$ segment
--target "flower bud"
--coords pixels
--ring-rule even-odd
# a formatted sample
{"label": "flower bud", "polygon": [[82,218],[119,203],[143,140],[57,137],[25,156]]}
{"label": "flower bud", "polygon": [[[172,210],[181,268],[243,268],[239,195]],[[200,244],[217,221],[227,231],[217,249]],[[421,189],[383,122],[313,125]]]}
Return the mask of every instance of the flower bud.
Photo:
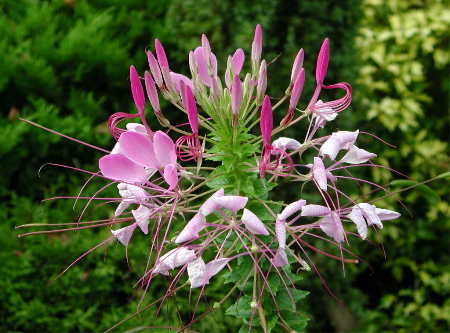
{"label": "flower bud", "polygon": [[150,70],[155,81],[159,88],[160,87],[161,87],[163,83],[163,81],[161,71],[158,62],[151,51],[147,51],[147,57],[149,65]]}
{"label": "flower bud", "polygon": [[158,39],[155,39],[155,48],[158,62],[161,69],[164,67],[168,69],[169,67],[167,57],[164,49],[162,44],[161,43]]}
{"label": "flower bud", "polygon": [[266,91],[267,87],[267,65],[265,60],[262,60],[259,71],[257,85],[257,96],[256,94],[257,103],[259,104],[261,103]]}
{"label": "flower bud", "polygon": [[322,84],[327,73],[328,64],[329,60],[329,40],[327,37],[323,42],[317,59],[316,68],[316,81],[317,85],[322,85]]}
{"label": "flower bud", "polygon": [[238,114],[241,105],[242,97],[242,84],[238,76],[239,75],[235,75],[231,89],[231,103],[232,113],[234,114]]}
{"label": "flower bud", "polygon": [[294,84],[294,82],[296,78],[298,73],[303,66],[304,58],[304,52],[303,48],[301,48],[296,56],[296,57],[293,64],[291,75],[291,84]]}
{"label": "flower bud", "polygon": [[257,68],[258,68],[260,59],[261,59],[262,45],[262,30],[261,26],[257,23],[255,30],[254,38],[252,44],[251,58],[253,71],[256,72]]}

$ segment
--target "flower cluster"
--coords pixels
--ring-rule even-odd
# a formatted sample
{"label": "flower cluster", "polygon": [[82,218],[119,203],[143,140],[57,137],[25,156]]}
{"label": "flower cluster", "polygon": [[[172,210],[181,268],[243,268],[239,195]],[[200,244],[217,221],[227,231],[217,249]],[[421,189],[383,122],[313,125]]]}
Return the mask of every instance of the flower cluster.
{"label": "flower cluster", "polygon": [[[366,239],[370,225],[382,229],[382,221],[398,218],[400,213],[376,207],[372,201],[357,202],[341,188],[341,183],[348,181],[363,182],[380,189],[380,185],[352,176],[351,168],[363,166],[382,167],[371,162],[377,155],[356,146],[360,131],[340,131],[322,134],[323,129],[351,104],[352,88],[347,82],[325,84],[329,60],[329,40],[325,39],[318,54],[315,73],[315,90],[305,109],[298,108],[305,80],[304,51],[300,49],[293,63],[291,77],[284,96],[276,101],[267,94],[267,61],[262,58],[262,28],[257,24],[251,49],[250,61],[246,61],[244,49],[238,49],[228,57],[223,78],[219,74],[218,61],[205,34],[201,38],[201,44],[189,53],[190,77],[173,71],[161,42],[156,39],[154,51],[146,51],[149,69],[140,76],[134,66],[130,67],[131,91],[137,113],[114,113],[108,121],[110,132],[117,142],[109,153],[100,158],[98,173],[84,171],[95,177],[106,179],[108,184],[89,198],[89,202],[101,199],[99,194],[113,183],[117,186],[119,197],[112,201],[116,205],[114,216],[104,225],[112,228],[110,241],[117,240],[127,248],[132,242],[132,237],[137,227],[151,239],[150,264],[138,282],[146,290],[152,279],[160,275],[173,277],[172,286],[185,279],[191,288],[204,288],[219,272],[232,270],[249,260],[252,268],[239,282],[246,284],[253,275],[252,309],[261,308],[264,290],[276,298],[268,278],[274,273],[286,288],[293,285],[290,267],[296,263],[306,270],[309,266],[305,247],[343,262],[357,262],[343,257],[342,251],[350,235]],[[311,189],[307,200],[300,197],[286,203],[274,199],[270,194],[280,182],[299,189],[299,182]],[[188,123],[173,126],[158,102],[161,96],[186,115]],[[336,256],[317,249],[305,239],[313,237],[325,238],[340,250],[341,256]],[[308,123],[304,139],[282,137],[277,134],[302,120]],[[147,101],[164,130],[153,131],[147,122],[145,112]],[[329,101],[319,99],[322,89],[344,91],[344,97]],[[274,111],[283,107],[285,101],[288,105],[279,125],[274,126]],[[139,117],[141,123],[122,122]],[[352,223],[356,226],[357,233],[352,232]],[[259,324],[265,325],[262,316]],[[260,133],[254,128],[259,124]]]}

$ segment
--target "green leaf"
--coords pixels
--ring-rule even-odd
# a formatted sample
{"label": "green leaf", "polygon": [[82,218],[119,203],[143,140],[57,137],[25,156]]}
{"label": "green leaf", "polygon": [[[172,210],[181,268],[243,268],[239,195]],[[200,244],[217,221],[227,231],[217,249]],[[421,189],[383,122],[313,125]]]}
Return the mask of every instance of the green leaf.
{"label": "green leaf", "polygon": [[228,315],[231,315],[243,319],[248,318],[252,315],[252,311],[250,305],[251,301],[251,297],[246,295],[245,295],[241,297],[240,297],[238,301],[227,309],[225,313]]}

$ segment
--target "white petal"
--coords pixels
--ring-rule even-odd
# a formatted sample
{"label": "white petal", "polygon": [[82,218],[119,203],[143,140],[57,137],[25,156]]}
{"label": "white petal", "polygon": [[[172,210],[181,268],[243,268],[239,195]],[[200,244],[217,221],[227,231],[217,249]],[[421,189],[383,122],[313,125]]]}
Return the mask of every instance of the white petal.
{"label": "white petal", "polygon": [[322,159],[318,157],[314,157],[314,162],[312,168],[312,172],[314,179],[317,183],[320,189],[324,190],[322,191],[327,191],[327,179],[326,170],[324,165]]}
{"label": "white petal", "polygon": [[271,262],[272,262],[273,265],[277,267],[282,267],[288,264],[288,259],[284,248],[278,248],[274,257]]}
{"label": "white petal", "polygon": [[249,231],[254,234],[257,235],[255,234],[269,235],[269,233],[262,221],[257,217],[254,213],[247,209],[244,209],[244,211],[241,220]]}
{"label": "white petal", "polygon": [[155,273],[160,273],[168,276],[168,271],[177,267],[182,266],[192,261],[196,258],[195,251],[189,249],[185,247],[180,247],[172,250],[167,253],[160,258],[159,263],[155,267],[153,271]]}
{"label": "white petal", "polygon": [[152,214],[152,210],[143,205],[139,205],[138,209],[134,210],[132,210],[132,213],[136,222],[144,234],[148,234],[148,228],[149,220]]}
{"label": "white petal", "polygon": [[214,202],[220,206],[218,207],[224,208],[233,212],[236,212],[244,208],[247,203],[248,199],[247,197],[239,196],[235,196],[229,195],[227,196],[217,197],[213,198]]}
{"label": "white petal", "polygon": [[301,146],[300,142],[294,139],[285,137],[281,137],[272,142],[272,145],[275,149],[276,148],[283,150],[296,150],[300,148]]}
{"label": "white petal", "polygon": [[126,227],[121,228],[117,230],[111,230],[111,232],[116,239],[125,246],[127,247],[135,229],[137,225],[133,224]]}
{"label": "white petal", "polygon": [[319,225],[323,232],[334,239],[336,242],[340,243],[345,240],[344,239],[344,230],[341,222],[339,217],[336,212],[331,212],[331,214],[322,218],[323,219],[319,220]]}
{"label": "white petal", "polygon": [[212,213],[221,207],[214,201],[214,198],[220,197],[224,196],[224,190],[225,189],[221,188],[208,198],[202,205],[199,210],[199,212],[203,214],[205,217]]}
{"label": "white petal", "polygon": [[195,288],[200,287],[208,283],[209,281],[206,271],[206,266],[202,258],[198,258],[188,264],[187,269],[189,280],[191,287],[191,288]]}
{"label": "white petal", "polygon": [[220,258],[211,261],[207,264],[206,265],[206,271],[208,278],[208,280],[215,275],[221,271],[228,263],[231,259],[229,258]]}
{"label": "white petal", "polygon": [[362,214],[362,210],[357,208],[358,209],[353,208],[350,214],[346,216],[355,223],[357,227],[357,230],[362,239],[366,239],[368,232],[368,230],[366,222]]}
{"label": "white petal", "polygon": [[401,215],[400,213],[385,209],[377,208],[375,209],[376,213],[380,219],[381,220],[390,220],[399,218]]}
{"label": "white petal", "polygon": [[175,243],[181,243],[189,241],[199,237],[199,233],[205,226],[205,222],[206,222],[205,218],[201,213],[197,213],[186,225],[175,240]]}
{"label": "white petal", "polygon": [[347,150],[353,145],[356,140],[360,130],[358,130],[354,132],[344,131],[339,131],[332,134],[322,145],[319,152],[321,156],[329,156],[330,159],[335,160],[336,157],[340,150],[344,149]]}
{"label": "white petal", "polygon": [[343,157],[340,162],[343,162],[351,164],[357,164],[364,163],[373,158],[377,156],[376,154],[368,152],[368,151],[359,148],[354,145],[353,145]]}
{"label": "white petal", "polygon": [[277,239],[279,246],[279,248],[285,248],[286,242],[286,228],[284,220],[277,220],[275,224],[275,231]]}
{"label": "white petal", "polygon": [[324,216],[330,214],[331,210],[328,207],[320,205],[311,204],[309,205],[304,205],[306,206],[302,207],[302,211],[301,216]]}
{"label": "white petal", "polygon": [[293,202],[286,206],[278,216],[278,219],[282,220],[286,220],[294,214],[298,212],[305,204],[306,206],[306,200],[300,199],[300,200]]}

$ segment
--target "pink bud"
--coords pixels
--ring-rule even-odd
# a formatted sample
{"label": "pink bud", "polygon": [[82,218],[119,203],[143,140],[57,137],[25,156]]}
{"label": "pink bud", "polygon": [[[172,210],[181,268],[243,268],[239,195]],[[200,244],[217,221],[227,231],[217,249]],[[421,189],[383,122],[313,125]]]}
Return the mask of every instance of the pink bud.
{"label": "pink bud", "polygon": [[294,83],[298,73],[303,66],[304,56],[304,52],[303,48],[301,48],[296,56],[296,57],[293,64],[291,75],[291,83]]}
{"label": "pink bud", "polygon": [[233,72],[235,75],[239,75],[240,72],[243,66],[243,65],[245,58],[244,51],[240,48],[238,49],[237,49],[232,57],[232,68]]}
{"label": "pink bud", "polygon": [[269,96],[266,95],[264,98],[261,110],[260,123],[260,127],[264,146],[270,145],[271,139],[271,134],[273,126],[273,119],[272,108]]}
{"label": "pink bud", "polygon": [[159,65],[162,68],[160,69],[164,68],[162,67],[169,68],[168,62],[165,51],[162,44],[161,43],[158,39],[155,39],[155,48],[158,61]]}
{"label": "pink bud", "polygon": [[198,132],[198,115],[195,98],[194,98],[192,90],[188,85],[184,85],[184,93],[183,102],[185,103],[185,107],[188,115],[188,119],[193,133],[197,134]]}
{"label": "pink bud", "polygon": [[145,83],[148,99],[149,99],[153,109],[154,109],[155,113],[160,113],[160,107],[157,90],[156,89],[155,83],[152,77],[147,70],[144,75]]}
{"label": "pink bud", "polygon": [[257,65],[259,62],[261,57],[262,47],[262,30],[261,25],[257,24],[255,29],[254,38],[252,44],[251,58],[253,63]]}
{"label": "pink bud", "polygon": [[139,75],[134,66],[130,66],[130,79],[132,95],[137,109],[140,115],[143,116],[144,112],[145,104],[145,97],[143,88],[139,78]]}
{"label": "pink bud", "polygon": [[305,73],[303,67],[299,72],[295,80],[293,88],[291,94],[289,105],[289,110],[290,110],[294,111],[297,105],[303,89],[305,78]]}
{"label": "pink bud", "polygon": [[238,75],[236,75],[235,74],[233,83],[231,89],[231,103],[232,113],[234,114],[238,114],[239,112],[240,107],[242,99],[242,84],[240,80]]}
{"label": "pink bud", "polygon": [[156,59],[151,51],[147,51],[147,58],[149,65],[150,70],[157,85],[160,87],[162,86],[163,80],[160,68],[158,63]]}
{"label": "pink bud", "polygon": [[262,102],[261,101],[266,91],[267,87],[267,65],[265,60],[262,60],[259,71],[258,79],[257,84],[257,97],[256,97],[258,102]]}
{"label": "pink bud", "polygon": [[327,73],[327,71],[329,60],[329,40],[327,37],[323,42],[317,59],[316,68],[316,81],[317,85],[322,85],[322,84]]}

